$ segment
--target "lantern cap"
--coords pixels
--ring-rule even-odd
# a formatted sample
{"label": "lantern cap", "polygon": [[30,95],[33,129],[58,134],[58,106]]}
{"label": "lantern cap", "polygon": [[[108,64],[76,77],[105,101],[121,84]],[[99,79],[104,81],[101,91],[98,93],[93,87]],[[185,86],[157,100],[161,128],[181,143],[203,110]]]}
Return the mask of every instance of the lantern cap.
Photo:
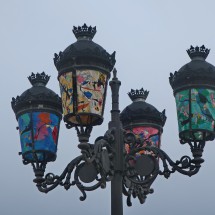
{"label": "lantern cap", "polygon": [[152,124],[162,128],[165,124],[166,120],[165,109],[161,112],[160,112],[152,105],[144,101],[149,93],[149,91],[145,90],[144,91],[142,87],[140,90],[135,90],[137,91],[131,90],[128,94],[131,99],[133,102],[129,105],[121,112],[120,117],[123,127],[129,126],[131,124],[136,124],[134,123],[141,124]]}
{"label": "lantern cap", "polygon": [[136,89],[137,90],[131,89],[131,90],[128,94],[130,98],[133,102],[136,101],[144,101],[146,100],[149,93],[149,91],[145,90],[142,88],[140,90]]}
{"label": "lantern cap", "polygon": [[82,67],[80,66],[98,68],[108,72],[112,71],[116,61],[115,58],[115,51],[111,54],[110,54],[102,47],[96,43],[92,41],[93,38],[96,32],[96,27],[87,26],[85,23],[82,27],[75,27],[73,28],[73,32],[77,39],[77,41],[69,46],[62,52],[60,50],[59,54],[55,53],[54,56],[54,63],[59,73],[74,69],[74,67]]}
{"label": "lantern cap", "polygon": [[210,51],[211,50],[204,47],[206,46],[202,45],[201,47],[197,46],[194,48],[191,44],[190,49],[186,50],[189,56],[192,60],[196,58],[196,57],[200,57],[204,59],[204,61],[207,57]]}
{"label": "lantern cap", "polygon": [[29,80],[33,86],[25,91],[19,96],[18,95],[15,99],[13,96],[11,103],[12,108],[14,111],[17,117],[21,113],[25,112],[32,111],[32,109],[38,110],[39,109],[47,109],[52,110],[60,115],[62,114],[62,109],[61,98],[54,92],[50,89],[45,86],[47,83],[50,77],[43,72],[41,74],[37,73],[36,76],[33,72],[32,75],[28,77]]}
{"label": "lantern cap", "polygon": [[209,53],[209,49],[205,49],[204,45],[199,48],[193,48],[191,45],[191,48],[187,51],[192,60],[188,63],[183,66],[177,71],[173,72],[175,73],[170,73],[169,81],[172,88],[174,92],[174,94],[182,90],[189,89],[187,88],[203,87],[215,89],[215,67],[211,64],[206,61],[205,60],[207,56]]}
{"label": "lantern cap", "polygon": [[92,40],[97,31],[96,28],[96,26],[94,27],[89,26],[89,28],[84,22],[84,25],[76,27],[77,26],[73,26],[73,32],[76,38],[79,39],[88,39]]}
{"label": "lantern cap", "polygon": [[28,77],[28,79],[32,85],[33,86],[46,86],[46,85],[48,82],[50,78],[50,76],[46,75],[45,72],[41,72],[43,73],[38,73],[36,74],[32,73],[31,76]]}

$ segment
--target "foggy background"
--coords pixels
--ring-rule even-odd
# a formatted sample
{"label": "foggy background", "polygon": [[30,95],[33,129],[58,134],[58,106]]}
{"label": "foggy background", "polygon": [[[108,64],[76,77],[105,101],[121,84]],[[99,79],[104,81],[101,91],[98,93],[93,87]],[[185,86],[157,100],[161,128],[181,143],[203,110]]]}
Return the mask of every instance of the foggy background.
{"label": "foggy background", "polygon": [[[116,67],[118,71],[118,77],[122,83],[120,90],[120,109],[122,110],[131,103],[127,93],[131,88],[138,89],[142,87],[150,91],[147,102],[153,105],[160,111],[166,109],[167,120],[162,138],[162,149],[174,160],[180,159],[184,154],[191,155],[189,146],[179,144],[175,103],[172,91],[168,81],[169,73],[177,70],[190,60],[186,52],[189,47],[203,44],[212,50],[206,60],[215,65],[215,29],[214,25],[215,15],[215,1],[185,0],[176,1],[172,0],[132,0],[110,0],[106,1],[98,0],[57,0],[0,0],[0,59],[1,77],[0,132],[1,136],[0,165],[0,215],[35,215],[42,214],[60,215],[70,214],[81,215],[110,214],[110,182],[105,190],[100,189],[87,193],[87,199],[83,202],[79,201],[80,193],[78,189],[73,187],[67,192],[63,187],[59,187],[47,194],[40,193],[33,182],[34,175],[31,165],[23,166],[21,156],[17,156],[20,150],[19,135],[16,129],[17,123],[10,104],[12,97],[16,97],[31,86],[27,78],[30,74],[44,71],[52,77],[47,86],[59,94],[59,88],[57,78],[57,71],[53,62],[54,53],[61,51],[77,40],[72,32],[73,27],[84,24],[97,26],[97,32],[93,40],[111,53],[116,50]],[[124,214],[167,215],[184,215],[188,214],[203,215],[215,215],[215,170],[214,166],[215,162],[215,141],[207,142],[203,156],[205,160],[198,174],[190,178],[175,172],[168,180],[160,175],[153,184],[154,193],[148,196],[145,204],[141,205],[137,199],[132,200],[133,206],[128,208],[124,197]],[[62,121],[60,131],[57,161],[47,164],[47,172],[53,172],[59,175],[69,162],[80,153],[77,147],[78,141],[74,129],[67,130]],[[91,143],[93,143],[96,137],[105,134],[110,116],[110,89],[109,87],[103,125],[93,129]]]}

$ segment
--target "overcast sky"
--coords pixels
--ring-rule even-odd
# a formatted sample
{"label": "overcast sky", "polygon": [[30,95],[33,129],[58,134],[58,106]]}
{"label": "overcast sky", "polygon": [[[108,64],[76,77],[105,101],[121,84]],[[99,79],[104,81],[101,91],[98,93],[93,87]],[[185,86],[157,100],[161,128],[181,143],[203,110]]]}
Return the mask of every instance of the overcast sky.
{"label": "overcast sky", "polygon": [[[116,67],[118,71],[118,76],[122,83],[120,91],[120,109],[131,103],[126,93],[132,88],[137,89],[142,87],[150,91],[147,101],[161,111],[166,108],[167,119],[162,140],[162,149],[166,151],[172,159],[176,160],[186,154],[190,155],[190,148],[186,145],[179,145],[175,103],[171,88],[168,81],[169,73],[177,70],[190,60],[186,52],[190,45],[204,45],[212,50],[206,60],[215,65],[215,30],[214,26],[215,14],[215,0],[182,0],[178,1],[170,0],[132,0],[110,0],[106,1],[98,0],[36,0],[0,0],[0,20],[1,32],[0,36],[1,92],[0,126],[1,136],[0,165],[0,215],[31,215],[46,214],[57,215],[72,214],[81,215],[110,214],[110,185],[104,190],[99,189],[93,192],[89,192],[85,202],[79,202],[80,193],[75,187],[66,192],[61,186],[48,194],[39,193],[32,181],[34,177],[32,167],[23,165],[21,158],[18,154],[20,150],[19,135],[16,130],[17,122],[10,104],[11,98],[17,96],[31,86],[26,77],[33,73],[44,71],[51,76],[48,87],[58,93],[57,71],[53,63],[54,52],[62,51],[76,40],[72,32],[72,27],[85,24],[97,26],[97,33],[93,40],[102,46],[110,53],[116,50]],[[155,190],[154,194],[149,195],[144,205],[140,205],[137,200],[133,200],[133,206],[129,209],[124,198],[124,214],[171,215],[193,214],[198,215],[215,215],[215,184],[215,155],[215,141],[207,143],[203,156],[205,160],[199,173],[191,178],[175,173],[167,180],[160,175],[152,186]],[[47,169],[59,175],[72,159],[79,154],[77,138],[73,130],[67,130],[62,121],[59,142],[57,161],[48,165]],[[105,133],[110,116],[110,89],[109,89],[103,125],[93,130],[91,142],[97,137]]]}

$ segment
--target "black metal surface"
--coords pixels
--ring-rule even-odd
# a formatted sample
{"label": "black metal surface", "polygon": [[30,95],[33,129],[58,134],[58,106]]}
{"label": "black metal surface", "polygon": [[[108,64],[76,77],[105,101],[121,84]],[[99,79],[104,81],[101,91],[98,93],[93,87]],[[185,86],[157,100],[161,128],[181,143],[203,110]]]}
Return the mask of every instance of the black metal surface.
{"label": "black metal surface", "polygon": [[142,176],[146,176],[151,174],[155,168],[155,158],[154,160],[152,156],[144,155],[144,154],[139,157],[135,159],[135,162],[134,167],[138,175]]}
{"label": "black metal surface", "polygon": [[92,39],[96,32],[96,28],[94,27],[89,26],[89,28],[85,23],[82,27],[78,26],[73,28],[73,32],[77,38],[77,42],[74,43],[67,47],[63,52],[59,52],[59,54],[55,53],[54,60],[55,65],[58,71],[61,72],[69,71],[71,67],[82,66],[87,66],[89,69],[89,66],[94,67],[101,68],[105,71],[109,71],[110,72],[113,68],[116,61],[115,58],[115,52],[114,52],[110,55],[106,50],[99,45],[93,42]]}
{"label": "black metal surface", "polygon": [[97,175],[97,171],[95,167],[92,163],[84,163],[84,165],[80,168],[79,175],[81,181],[85,183],[89,183],[94,181],[96,179]]}
{"label": "black metal surface", "polygon": [[140,125],[145,123],[146,124],[152,124],[162,129],[166,121],[165,110],[162,111],[164,112],[159,112],[155,107],[148,103],[144,101],[147,97],[149,92],[142,89],[140,90],[131,90],[131,92],[129,92],[129,97],[133,100],[132,104],[128,105],[121,113],[120,115],[120,119],[122,123],[124,128],[125,128],[130,125],[139,123]]}
{"label": "black metal surface", "polygon": [[61,119],[62,109],[61,98],[54,92],[50,89],[45,86],[48,82],[50,77],[43,72],[41,74],[39,73],[36,74],[32,73],[32,75],[28,77],[29,80],[33,86],[29,89],[22,93],[21,96],[17,96],[16,98],[12,98],[12,100],[11,105],[18,119],[19,115],[25,112],[29,112],[36,109],[37,111],[41,110],[45,110],[50,111],[56,113]]}
{"label": "black metal surface", "polygon": [[174,94],[184,89],[199,87],[201,88],[203,87],[211,89],[215,89],[215,67],[211,64],[206,61],[205,60],[208,54],[209,54],[209,50],[201,47],[192,48],[192,45],[191,47],[188,51],[188,53],[191,58],[191,62],[188,63],[183,66],[177,72],[176,70],[174,74],[170,72],[170,75],[169,80],[174,92]]}

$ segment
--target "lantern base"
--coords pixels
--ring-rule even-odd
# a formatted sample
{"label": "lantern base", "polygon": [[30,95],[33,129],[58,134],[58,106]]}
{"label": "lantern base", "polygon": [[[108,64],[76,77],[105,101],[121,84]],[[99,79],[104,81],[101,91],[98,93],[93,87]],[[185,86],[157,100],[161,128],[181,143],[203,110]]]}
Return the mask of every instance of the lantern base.
{"label": "lantern base", "polygon": [[55,161],[56,159],[56,154],[49,151],[41,150],[37,150],[33,151],[29,151],[22,154],[23,160],[25,163],[40,162],[48,162]]}
{"label": "lantern base", "polygon": [[64,117],[64,122],[68,123],[67,124],[67,128],[71,128],[77,126],[92,126],[101,125],[103,121],[103,117],[97,114],[87,113],[81,113],[77,114],[69,114],[65,116]]}
{"label": "lantern base", "polygon": [[182,143],[186,143],[191,141],[192,142],[207,141],[211,141],[215,139],[215,132],[207,130],[201,129],[194,129],[190,131],[188,130],[184,131],[179,133],[179,137],[180,137]]}

